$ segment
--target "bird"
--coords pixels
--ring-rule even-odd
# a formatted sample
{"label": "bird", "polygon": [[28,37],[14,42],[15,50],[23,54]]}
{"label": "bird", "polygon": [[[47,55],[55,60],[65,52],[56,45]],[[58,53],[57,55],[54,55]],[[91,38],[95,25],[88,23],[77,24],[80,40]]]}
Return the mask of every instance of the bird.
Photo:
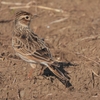
{"label": "bird", "polygon": [[12,36],[12,46],[18,56],[23,60],[29,63],[32,68],[35,69],[37,64],[43,65],[47,67],[62,83],[66,86],[66,85],[69,80],[67,76],[59,69],[59,62],[55,61],[53,58],[48,46],[47,45],[45,41],[36,34],[33,31],[30,26],[31,22],[34,17],[32,14],[26,11],[19,11],[15,14],[14,23],[14,28]]}

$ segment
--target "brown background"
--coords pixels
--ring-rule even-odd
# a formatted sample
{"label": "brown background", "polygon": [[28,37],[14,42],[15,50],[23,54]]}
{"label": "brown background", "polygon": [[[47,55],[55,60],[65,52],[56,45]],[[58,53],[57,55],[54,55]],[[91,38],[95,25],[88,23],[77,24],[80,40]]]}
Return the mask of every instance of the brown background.
{"label": "brown background", "polygon": [[[34,8],[36,7],[31,7],[28,9],[20,9],[10,10],[9,7],[11,6],[15,6],[14,4],[12,5],[6,5],[0,4],[0,100],[99,100],[100,98],[100,75],[99,77],[100,71],[100,34],[100,0],[37,0],[34,5],[38,5],[45,6],[53,8],[60,9],[64,10],[66,12],[61,13],[61,12],[52,11],[44,9]],[[44,76],[38,76],[38,72],[40,71],[41,66],[37,64],[37,69],[35,69],[30,80],[26,77],[31,69],[30,65],[22,60],[18,57],[16,56],[11,44],[11,40],[12,36],[14,22],[8,22],[4,21],[7,20],[14,19],[15,13],[19,10],[23,10],[31,12],[33,15],[37,15],[38,16],[34,18],[32,22],[31,27],[39,36],[45,39],[49,46],[54,58],[59,61],[69,62],[77,64],[77,66],[71,66],[68,68],[65,67],[65,70],[69,73],[71,85],[72,84],[75,90],[71,91],[67,88],[65,88],[63,84],[54,76],[50,76],[48,77]],[[16,2],[27,3],[28,3],[28,0],[17,0]],[[50,77],[53,79],[53,82],[51,82]],[[9,0],[11,2],[15,2],[14,0]],[[59,20],[62,19],[64,20]]]}

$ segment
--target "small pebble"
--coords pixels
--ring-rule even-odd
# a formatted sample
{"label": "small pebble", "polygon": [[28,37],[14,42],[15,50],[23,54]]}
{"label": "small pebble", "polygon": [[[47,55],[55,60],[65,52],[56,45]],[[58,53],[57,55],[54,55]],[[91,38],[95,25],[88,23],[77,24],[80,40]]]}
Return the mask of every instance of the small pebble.
{"label": "small pebble", "polygon": [[47,26],[47,28],[50,28],[50,26]]}
{"label": "small pebble", "polygon": [[22,89],[19,93],[20,96],[18,97],[23,98],[24,97],[25,91],[23,90]]}

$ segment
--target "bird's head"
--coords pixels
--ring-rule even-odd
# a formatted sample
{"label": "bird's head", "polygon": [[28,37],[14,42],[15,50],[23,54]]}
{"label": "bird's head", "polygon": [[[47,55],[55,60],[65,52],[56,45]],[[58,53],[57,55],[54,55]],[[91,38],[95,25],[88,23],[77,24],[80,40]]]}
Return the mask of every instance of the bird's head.
{"label": "bird's head", "polygon": [[23,26],[29,26],[32,18],[32,14],[28,12],[24,11],[20,11],[16,13],[15,22],[15,24],[19,24]]}

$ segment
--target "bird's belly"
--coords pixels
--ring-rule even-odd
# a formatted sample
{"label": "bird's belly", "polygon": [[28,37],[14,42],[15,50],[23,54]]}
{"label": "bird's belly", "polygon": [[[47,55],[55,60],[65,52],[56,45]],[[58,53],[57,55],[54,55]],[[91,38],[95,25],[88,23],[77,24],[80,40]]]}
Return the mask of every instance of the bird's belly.
{"label": "bird's belly", "polygon": [[24,56],[20,55],[22,54],[17,53],[18,56],[25,61],[29,63],[38,63],[36,61],[29,59]]}
{"label": "bird's belly", "polygon": [[27,58],[27,57],[20,55],[22,54],[17,53],[18,56],[23,60],[29,63],[33,63],[37,64],[38,63],[42,64],[46,66],[48,66],[48,63],[44,61],[45,62],[40,61],[42,62],[38,62]]}

